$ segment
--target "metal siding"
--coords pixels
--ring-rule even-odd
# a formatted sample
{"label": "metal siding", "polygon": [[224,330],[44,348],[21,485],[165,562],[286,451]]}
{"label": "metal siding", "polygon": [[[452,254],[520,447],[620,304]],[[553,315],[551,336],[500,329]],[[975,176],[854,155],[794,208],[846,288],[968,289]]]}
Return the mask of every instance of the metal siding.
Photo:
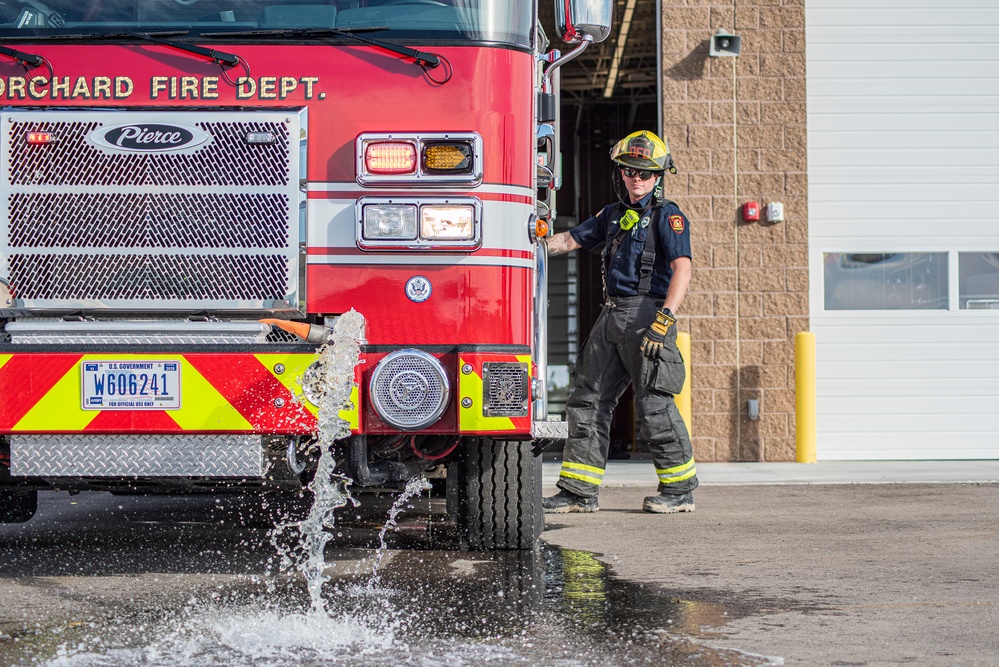
{"label": "metal siding", "polygon": [[[999,312],[957,310],[957,253],[963,251],[999,251],[999,43],[999,7],[994,0],[964,0],[958,5],[940,0],[809,0],[806,4],[806,26],[811,327],[817,339],[818,459],[999,459]],[[949,252],[950,311],[823,311],[823,252],[929,251]]]}

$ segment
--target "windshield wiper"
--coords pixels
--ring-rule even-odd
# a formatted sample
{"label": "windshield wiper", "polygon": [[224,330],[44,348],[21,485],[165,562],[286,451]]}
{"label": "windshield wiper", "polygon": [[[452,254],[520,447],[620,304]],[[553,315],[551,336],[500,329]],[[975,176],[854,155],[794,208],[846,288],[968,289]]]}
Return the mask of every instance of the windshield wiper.
{"label": "windshield wiper", "polygon": [[25,66],[38,67],[44,63],[44,58],[38,55],[21,52],[4,46],[0,46],[0,54],[8,56]]}
{"label": "windshield wiper", "polygon": [[231,37],[297,37],[320,36],[333,36],[349,38],[397,53],[414,59],[416,63],[431,69],[439,66],[441,61],[440,57],[434,54],[420,51],[416,49],[366,37],[359,36],[356,32],[388,30],[386,27],[368,27],[352,31],[333,28],[303,28],[269,29],[234,32],[202,33],[202,37],[210,38]]}
{"label": "windshield wiper", "polygon": [[[164,39],[154,33],[118,33],[113,36],[121,37],[123,36],[136,38],[160,44],[191,53],[204,56],[210,59],[220,66],[227,65],[231,67],[236,66],[241,60],[239,56],[232,54],[191,44]],[[186,30],[179,34],[189,34]]]}
{"label": "windshield wiper", "polygon": [[[102,33],[64,34],[29,36],[20,36],[9,38],[14,40],[35,41],[52,41],[61,40],[84,41],[92,41],[122,39],[140,39],[164,45],[198,55],[205,56],[221,66],[226,65],[232,67],[242,62],[239,56],[191,44],[164,39],[166,37],[183,36],[191,33],[187,30],[177,30],[145,33],[124,32]],[[16,57],[12,54],[6,54]]]}

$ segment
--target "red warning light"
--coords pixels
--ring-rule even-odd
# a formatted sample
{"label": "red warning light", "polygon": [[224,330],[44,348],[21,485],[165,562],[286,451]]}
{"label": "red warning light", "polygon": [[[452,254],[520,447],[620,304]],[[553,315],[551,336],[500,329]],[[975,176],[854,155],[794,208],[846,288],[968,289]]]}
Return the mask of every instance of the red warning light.
{"label": "red warning light", "polygon": [[408,142],[379,142],[370,144],[366,147],[364,157],[365,167],[368,173],[381,175],[386,174],[391,175],[415,173],[416,169],[416,146]]}
{"label": "red warning light", "polygon": [[30,145],[41,145],[53,143],[55,140],[54,134],[50,132],[38,131],[30,131],[26,133],[26,143]]}

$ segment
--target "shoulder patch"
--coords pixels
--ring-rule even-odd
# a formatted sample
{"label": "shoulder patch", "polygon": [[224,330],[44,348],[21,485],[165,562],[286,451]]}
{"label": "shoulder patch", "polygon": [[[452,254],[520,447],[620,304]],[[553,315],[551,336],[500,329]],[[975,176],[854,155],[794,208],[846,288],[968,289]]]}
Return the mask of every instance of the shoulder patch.
{"label": "shoulder patch", "polygon": [[669,215],[669,223],[670,227],[675,233],[680,234],[684,231],[685,227],[684,219],[682,215]]}

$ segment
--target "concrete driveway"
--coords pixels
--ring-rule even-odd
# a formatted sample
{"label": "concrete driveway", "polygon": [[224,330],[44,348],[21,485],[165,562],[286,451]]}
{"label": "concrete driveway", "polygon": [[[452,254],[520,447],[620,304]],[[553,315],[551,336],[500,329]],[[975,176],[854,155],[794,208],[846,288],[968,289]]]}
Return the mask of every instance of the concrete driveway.
{"label": "concrete driveway", "polygon": [[[699,464],[702,485],[695,493],[697,511],[688,515],[650,515],[640,511],[642,498],[655,490],[652,466],[648,461],[611,461],[600,497],[601,511],[595,514],[548,515],[544,540],[559,547],[595,551],[617,577],[653,586],[693,605],[715,610],[683,630],[709,644],[783,658],[786,665],[866,665],[993,666],[999,663],[999,486],[999,462],[966,462],[783,464]],[[559,463],[546,462],[546,494],[553,492]],[[648,619],[651,627],[663,627],[670,619]]]}

